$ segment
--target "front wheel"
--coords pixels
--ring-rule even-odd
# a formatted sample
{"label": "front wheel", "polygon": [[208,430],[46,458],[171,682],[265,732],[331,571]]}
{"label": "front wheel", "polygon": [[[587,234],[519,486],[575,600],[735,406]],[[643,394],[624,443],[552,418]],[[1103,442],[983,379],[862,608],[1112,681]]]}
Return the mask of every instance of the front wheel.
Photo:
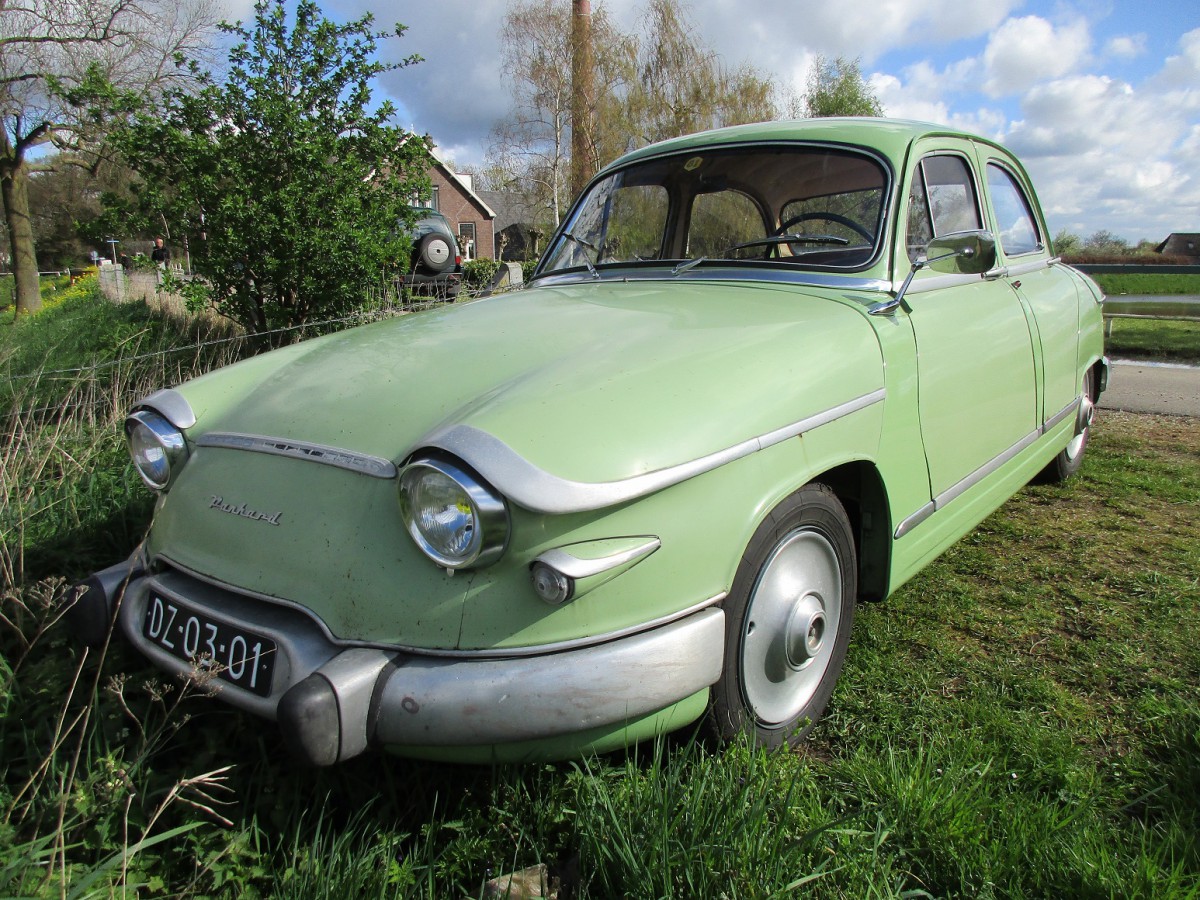
{"label": "front wheel", "polygon": [[841,669],[850,637],[856,592],[856,556],[852,529],[848,517],[833,491],[824,485],[811,483],[784,500],[759,527],[745,552],[726,603],[726,649],[722,676],[713,689],[710,716],[715,730],[723,740],[747,732],[760,745],[772,747],[799,742],[807,735],[827,704]]}

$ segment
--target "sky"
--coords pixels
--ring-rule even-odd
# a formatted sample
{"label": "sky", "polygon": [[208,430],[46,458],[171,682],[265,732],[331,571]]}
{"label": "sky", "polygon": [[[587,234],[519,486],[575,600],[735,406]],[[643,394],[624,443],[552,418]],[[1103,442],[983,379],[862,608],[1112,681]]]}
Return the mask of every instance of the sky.
{"label": "sky", "polygon": [[[1085,237],[1103,229],[1130,241],[1162,241],[1171,231],[1200,232],[1200,2],[1193,0],[855,0],[844,3],[814,3],[808,0],[682,0],[697,35],[732,69],[749,62],[786,89],[802,93],[815,56],[856,58],[888,115],[962,127],[1007,145],[1028,167],[1053,234],[1063,229]],[[441,155],[466,171],[485,164],[489,132],[511,104],[497,40],[507,4],[498,0],[319,0],[325,16],[343,22],[370,11],[380,26],[407,25],[405,37],[387,43],[383,59],[420,54],[425,62],[384,76],[378,88],[400,108],[395,124],[434,136]],[[606,0],[604,5],[621,28],[634,31],[645,0]],[[225,0],[229,19],[251,17],[253,0]]]}

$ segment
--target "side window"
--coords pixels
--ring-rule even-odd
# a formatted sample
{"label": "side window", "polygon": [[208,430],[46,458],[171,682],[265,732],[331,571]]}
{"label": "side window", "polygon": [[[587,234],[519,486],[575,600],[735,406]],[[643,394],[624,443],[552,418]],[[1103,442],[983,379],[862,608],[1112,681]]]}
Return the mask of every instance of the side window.
{"label": "side window", "polygon": [[[763,217],[757,205],[746,195],[736,191],[729,190],[698,195],[693,202],[688,235],[687,252],[688,258],[709,257],[720,257],[732,246],[767,236]],[[762,256],[762,248],[757,248],[758,255]]]}
{"label": "side window", "polygon": [[1008,257],[1043,249],[1034,215],[1025,194],[1010,172],[995,164],[988,164],[987,169],[987,179],[998,231],[996,236],[1002,250]]}
{"label": "side window", "polygon": [[922,159],[914,173],[908,204],[906,242],[910,261],[914,261],[924,253],[925,247],[932,238],[963,231],[980,230],[982,226],[977,195],[969,166],[963,158],[956,155],[938,155]]}

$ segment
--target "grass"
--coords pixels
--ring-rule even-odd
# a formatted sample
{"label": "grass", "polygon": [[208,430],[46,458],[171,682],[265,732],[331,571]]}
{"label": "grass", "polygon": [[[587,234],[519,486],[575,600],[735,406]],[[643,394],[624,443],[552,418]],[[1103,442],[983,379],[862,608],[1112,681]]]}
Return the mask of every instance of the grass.
{"label": "grass", "polygon": [[[85,659],[58,621],[67,583],[130,552],[151,512],[118,439],[120,418],[133,397],[229,358],[227,348],[147,357],[150,350],[196,341],[187,324],[136,305],[113,307],[93,299],[63,304],[0,337],[0,371],[6,372],[2,477],[3,583],[0,659],[0,896],[473,897],[487,877],[542,862],[574,897],[1200,897],[1200,594],[1200,421],[1109,413],[1099,416],[1083,471],[1067,485],[1028,487],[888,601],[859,609],[845,671],[826,719],[798,753],[766,754],[744,745],[715,749],[682,735],[633,752],[569,764],[490,769],[441,766],[370,754],[331,770],[304,770],[289,759],[274,728],[158,676],[119,642]],[[47,374],[65,359],[113,362],[120,364],[70,377]]]}
{"label": "grass", "polygon": [[1096,274],[1091,276],[1110,297],[1125,294],[1137,295],[1141,294],[1154,295],[1200,295],[1200,274],[1151,274],[1131,273],[1129,274]]}
{"label": "grass", "polygon": [[1184,321],[1173,321],[1166,319],[1133,319],[1119,318],[1112,320],[1110,333],[1106,340],[1106,351],[1112,358],[1159,360],[1200,364],[1200,322]]}

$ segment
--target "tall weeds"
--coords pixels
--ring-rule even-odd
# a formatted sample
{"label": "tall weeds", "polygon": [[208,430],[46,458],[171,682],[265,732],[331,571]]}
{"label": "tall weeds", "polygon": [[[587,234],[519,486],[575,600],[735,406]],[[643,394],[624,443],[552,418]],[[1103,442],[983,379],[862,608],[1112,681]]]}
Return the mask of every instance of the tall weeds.
{"label": "tall weeds", "polygon": [[[219,769],[161,784],[155,781],[148,765],[184,721],[178,711],[188,688],[151,680],[135,687],[105,674],[106,647],[98,653],[70,647],[59,622],[66,608],[71,581],[127,556],[143,534],[153,508],[150,498],[138,487],[120,436],[123,418],[136,398],[237,358],[242,351],[237,334],[209,326],[197,333],[183,320],[151,314],[142,304],[111,308],[86,281],[44,315],[8,328],[0,346],[0,558],[0,771],[0,845],[10,848],[0,866],[0,894],[83,896],[115,884],[148,883],[149,875],[139,869],[139,854],[151,846],[186,833],[206,821],[219,821],[225,773]],[[202,816],[180,824],[173,820],[176,808],[188,808]]]}

